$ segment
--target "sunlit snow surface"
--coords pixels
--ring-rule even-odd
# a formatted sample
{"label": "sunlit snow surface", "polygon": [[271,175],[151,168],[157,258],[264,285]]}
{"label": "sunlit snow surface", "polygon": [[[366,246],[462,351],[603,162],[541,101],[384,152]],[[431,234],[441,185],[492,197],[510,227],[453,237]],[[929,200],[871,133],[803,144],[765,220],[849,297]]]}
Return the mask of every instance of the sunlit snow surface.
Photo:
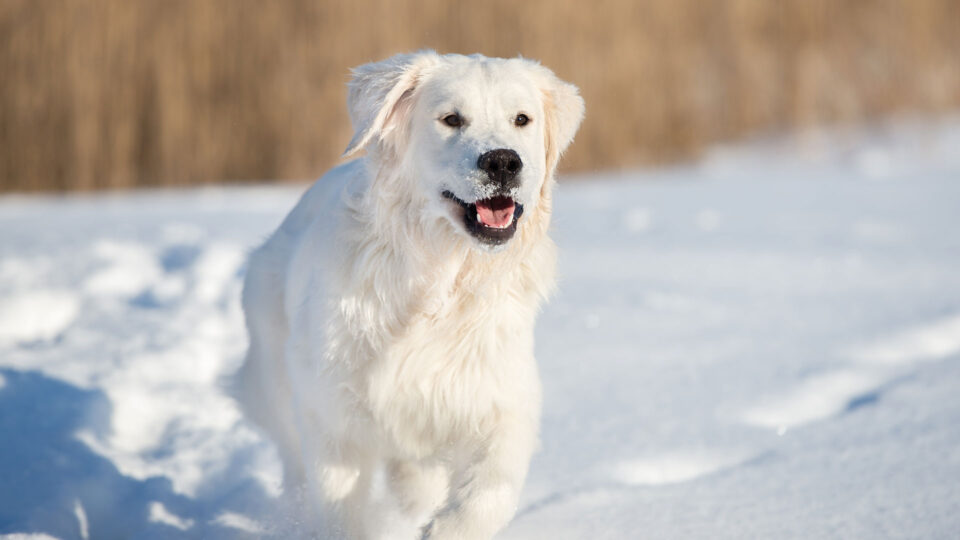
{"label": "sunlit snow surface", "polygon": [[[605,538],[953,538],[960,525],[960,120],[887,126],[715,150],[696,165],[648,171],[563,178],[557,198],[553,233],[561,249],[561,289],[539,319],[537,349],[545,393],[541,451],[535,456],[517,517],[500,538],[586,539]],[[247,538],[289,535],[295,524],[277,502],[279,467],[269,445],[246,423],[224,389],[246,346],[238,298],[246,253],[276,226],[303,186],[162,191],[63,197],[0,197],[0,534],[20,538]]]}

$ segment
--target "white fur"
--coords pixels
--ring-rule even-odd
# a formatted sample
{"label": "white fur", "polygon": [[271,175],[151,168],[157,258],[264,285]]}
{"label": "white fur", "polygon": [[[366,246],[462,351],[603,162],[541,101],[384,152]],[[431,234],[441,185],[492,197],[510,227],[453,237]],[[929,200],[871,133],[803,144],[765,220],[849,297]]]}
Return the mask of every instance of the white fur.
{"label": "white fur", "polygon": [[[512,518],[537,438],[541,396],[533,345],[534,320],[540,304],[554,287],[555,247],[547,235],[556,162],[577,131],[584,106],[574,87],[531,60],[436,54],[429,50],[360,66],[350,84],[348,106],[356,132],[346,154],[367,150],[366,156],[333,169],[311,188],[268,241],[252,254],[243,297],[251,345],[238,381],[243,409],[276,441],[284,463],[286,490],[298,493],[312,524],[323,537],[376,538],[489,538]],[[440,195],[445,189],[468,203],[490,195],[476,166],[479,154],[497,148],[513,148],[523,159],[520,185],[511,195],[526,207],[513,240],[493,249],[466,233],[461,207]],[[467,121],[462,128],[450,128],[440,119],[456,111]],[[521,111],[532,119],[520,128],[512,121]]]}

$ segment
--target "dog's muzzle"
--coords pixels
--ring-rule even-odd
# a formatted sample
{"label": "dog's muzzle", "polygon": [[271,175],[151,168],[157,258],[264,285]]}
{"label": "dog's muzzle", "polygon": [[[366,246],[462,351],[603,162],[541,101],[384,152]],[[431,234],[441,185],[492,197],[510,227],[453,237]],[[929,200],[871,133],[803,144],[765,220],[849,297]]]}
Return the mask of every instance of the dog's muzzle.
{"label": "dog's muzzle", "polygon": [[500,192],[508,192],[519,186],[519,174],[523,166],[522,160],[515,150],[508,149],[496,149],[484,153],[479,157],[477,165],[478,169],[485,172],[487,176],[486,183],[493,186]]}

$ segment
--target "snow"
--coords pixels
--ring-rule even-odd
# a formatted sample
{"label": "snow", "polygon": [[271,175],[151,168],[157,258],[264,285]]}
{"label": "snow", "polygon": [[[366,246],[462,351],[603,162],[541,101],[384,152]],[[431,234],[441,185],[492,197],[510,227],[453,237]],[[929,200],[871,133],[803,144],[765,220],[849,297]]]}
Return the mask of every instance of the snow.
{"label": "snow", "polygon": [[162,523],[183,531],[186,531],[192,528],[194,524],[193,520],[181,518],[172,513],[160,502],[154,501],[149,504],[149,520],[152,522]]}
{"label": "snow", "polygon": [[[554,235],[561,249],[561,288],[538,321],[537,348],[545,394],[541,451],[535,456],[517,517],[499,538],[945,538],[960,531],[960,234],[960,118],[879,125],[859,130],[812,133],[796,141],[769,140],[717,149],[698,163],[680,167],[563,178],[556,202]],[[242,538],[295,536],[296,525],[279,505],[279,465],[272,447],[243,418],[226,389],[247,344],[238,300],[246,253],[273,230],[304,186],[191,189],[61,197],[4,196],[0,208],[0,538]]]}
{"label": "snow", "polygon": [[79,301],[76,295],[69,291],[40,289],[38,290],[22,291],[7,298],[0,305],[0,344],[6,345],[26,342],[50,340],[58,335],[73,322],[79,312]]}

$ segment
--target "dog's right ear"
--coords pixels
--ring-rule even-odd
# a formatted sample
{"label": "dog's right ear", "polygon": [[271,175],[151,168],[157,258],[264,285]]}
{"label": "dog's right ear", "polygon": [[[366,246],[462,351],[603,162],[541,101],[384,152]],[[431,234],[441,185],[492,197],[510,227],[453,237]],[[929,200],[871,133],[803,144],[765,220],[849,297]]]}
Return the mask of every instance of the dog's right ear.
{"label": "dog's right ear", "polygon": [[342,156],[347,157],[352,155],[364,148],[373,141],[389,142],[398,129],[405,126],[406,115],[409,111],[411,98],[426,70],[439,62],[439,56],[436,52],[430,50],[407,54],[399,54],[383,61],[362,65],[352,70],[353,77],[348,86],[347,107],[355,133]]}

